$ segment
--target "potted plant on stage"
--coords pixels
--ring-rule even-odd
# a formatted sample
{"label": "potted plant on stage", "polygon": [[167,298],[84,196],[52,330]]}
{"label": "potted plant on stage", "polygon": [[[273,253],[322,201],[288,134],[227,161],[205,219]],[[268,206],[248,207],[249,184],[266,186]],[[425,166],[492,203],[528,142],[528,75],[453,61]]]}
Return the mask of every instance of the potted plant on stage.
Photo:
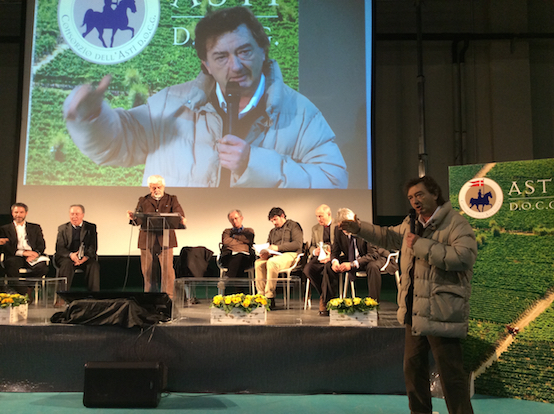
{"label": "potted plant on stage", "polygon": [[28,312],[28,297],[18,294],[0,293],[0,324],[6,324],[22,322],[27,320]]}
{"label": "potted plant on stage", "polygon": [[331,299],[326,306],[330,313],[330,325],[353,326],[369,326],[367,327],[377,326],[378,318],[378,313],[379,303],[371,297],[362,298],[356,297],[354,298],[347,298],[343,299],[339,298]]}
{"label": "potted plant on stage", "polygon": [[267,298],[262,295],[247,295],[241,293],[226,296],[218,295],[213,298],[211,308],[211,324],[264,324],[266,321],[266,317],[269,306]]}

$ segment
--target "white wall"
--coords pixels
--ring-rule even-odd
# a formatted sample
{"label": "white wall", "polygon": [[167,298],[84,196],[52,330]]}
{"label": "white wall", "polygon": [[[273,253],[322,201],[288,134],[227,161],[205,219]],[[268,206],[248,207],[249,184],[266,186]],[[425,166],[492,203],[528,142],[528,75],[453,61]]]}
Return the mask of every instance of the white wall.
{"label": "white wall", "polygon": [[[244,189],[230,190],[167,188],[167,193],[177,195],[187,217],[187,230],[177,230],[179,248],[185,246],[206,246],[217,254],[222,231],[230,226],[226,214],[233,209],[240,209],[243,213],[245,226],[255,228],[257,243],[265,242],[272,225],[268,220],[267,216],[271,208],[277,206],[285,210],[287,217],[300,223],[304,231],[304,240],[309,242],[311,227],[316,224],[315,209],[322,203],[328,204],[332,209],[334,214],[339,207],[352,208],[363,220],[371,221],[371,191],[347,190],[308,190]],[[68,212],[70,204],[83,204],[86,210],[85,220],[96,223],[98,227],[99,246],[98,255],[138,255],[137,240],[138,228],[128,224],[125,210],[134,210],[139,197],[148,194],[148,188],[103,187],[101,197],[89,187],[65,187],[57,186],[47,187],[21,186],[17,197],[29,205],[28,221],[41,224],[43,230],[48,254],[54,254],[58,226],[68,221]]]}

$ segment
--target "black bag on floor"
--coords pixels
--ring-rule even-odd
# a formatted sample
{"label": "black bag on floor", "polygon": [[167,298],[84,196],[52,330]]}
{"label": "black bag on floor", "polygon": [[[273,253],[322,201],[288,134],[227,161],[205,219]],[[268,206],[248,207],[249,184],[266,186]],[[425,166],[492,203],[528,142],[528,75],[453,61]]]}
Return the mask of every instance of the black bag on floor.
{"label": "black bag on floor", "polygon": [[138,304],[134,299],[120,298],[113,299],[86,299],[76,300],[70,303],[65,311],[55,313],[51,318],[52,323],[95,325],[113,325],[127,328],[138,327],[144,328],[162,321],[168,321],[168,316],[161,313],[157,313],[147,309]]}

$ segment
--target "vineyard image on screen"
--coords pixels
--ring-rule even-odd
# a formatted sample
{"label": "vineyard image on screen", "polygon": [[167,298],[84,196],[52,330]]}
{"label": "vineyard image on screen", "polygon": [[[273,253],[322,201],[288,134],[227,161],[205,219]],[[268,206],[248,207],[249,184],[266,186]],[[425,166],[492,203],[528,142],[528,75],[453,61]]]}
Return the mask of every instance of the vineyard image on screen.
{"label": "vineyard image on screen", "polygon": [[[306,97],[299,93],[298,0],[251,2],[246,8],[243,1],[226,1],[224,7],[213,7],[208,1],[94,0],[85,2],[42,0],[36,4],[35,24],[25,159],[24,185],[116,186],[142,186],[149,175],[160,173],[172,187],[348,188],[349,178],[339,139],[319,109]],[[239,114],[233,131],[227,129],[234,115],[227,107],[227,82],[239,82]],[[204,36],[202,47],[195,47],[197,26],[207,26],[197,32]],[[224,15],[209,22],[205,15]],[[225,26],[227,21],[236,21],[235,25]],[[242,11],[252,14],[252,21]]]}

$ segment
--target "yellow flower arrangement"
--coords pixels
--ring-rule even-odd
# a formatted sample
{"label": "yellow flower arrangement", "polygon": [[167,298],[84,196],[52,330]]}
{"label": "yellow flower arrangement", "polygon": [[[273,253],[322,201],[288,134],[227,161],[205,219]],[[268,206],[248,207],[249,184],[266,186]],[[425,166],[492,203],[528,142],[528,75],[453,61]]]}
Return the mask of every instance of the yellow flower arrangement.
{"label": "yellow flower arrangement", "polygon": [[339,313],[351,314],[355,312],[365,312],[379,309],[379,303],[374,299],[370,297],[362,298],[356,297],[354,298],[344,298],[346,299],[336,298],[332,299],[328,302],[327,307],[328,310],[335,310]]}
{"label": "yellow flower arrangement", "polygon": [[15,307],[28,303],[28,297],[26,294],[25,296],[18,294],[14,294],[0,293],[0,308]]}
{"label": "yellow flower arrangement", "polygon": [[226,313],[230,313],[234,308],[248,313],[259,307],[265,307],[266,310],[269,310],[268,300],[265,296],[256,294],[257,295],[246,295],[242,293],[224,296],[216,295],[212,301],[212,307],[223,309]]}

